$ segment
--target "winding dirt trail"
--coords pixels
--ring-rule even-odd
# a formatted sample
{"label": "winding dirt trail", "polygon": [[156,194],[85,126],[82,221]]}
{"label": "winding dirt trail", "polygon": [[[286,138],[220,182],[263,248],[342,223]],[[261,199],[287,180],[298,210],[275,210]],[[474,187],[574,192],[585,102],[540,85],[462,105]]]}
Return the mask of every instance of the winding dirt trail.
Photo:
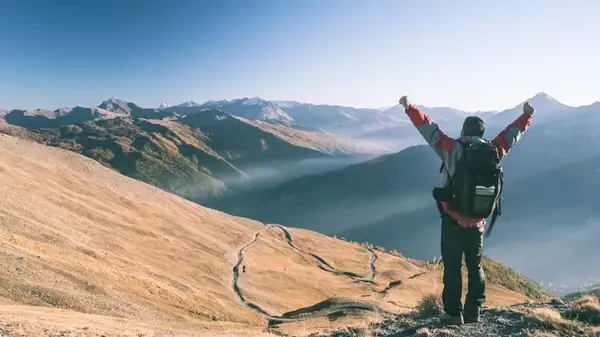
{"label": "winding dirt trail", "polygon": [[374,284],[375,284],[374,279],[376,275],[376,269],[375,262],[377,261],[378,257],[374,250],[372,248],[368,248],[369,253],[370,251],[371,257],[369,263],[369,273],[368,277],[358,281],[372,282]]}
{"label": "winding dirt trail", "polygon": [[288,245],[299,252],[313,257],[318,263],[320,268],[328,272],[338,275],[343,275],[352,279],[356,282],[365,282],[377,285],[377,284],[374,280],[376,273],[375,263],[377,259],[377,255],[373,249],[368,249],[371,255],[369,263],[369,275],[365,277],[353,272],[340,270],[332,266],[321,257],[316,254],[301,249],[294,244],[291,233],[281,225],[273,224],[269,224],[266,228],[277,228],[282,232]]}
{"label": "winding dirt trail", "polygon": [[[373,312],[384,312],[379,308],[370,304],[348,299],[340,298],[330,298],[311,306],[288,312],[280,316],[275,316],[268,313],[258,305],[247,300],[243,295],[238,283],[240,275],[240,267],[244,260],[244,250],[253,244],[259,239],[261,231],[257,231],[249,242],[237,249],[236,254],[237,259],[232,269],[232,281],[231,288],[238,302],[255,311],[268,321],[270,326],[282,323],[303,321],[323,317],[328,317],[337,314],[343,314],[362,311]],[[266,228],[276,227],[280,228],[284,233],[289,244],[296,249],[317,258],[327,268],[334,270],[329,264],[315,254],[306,253],[294,246],[289,233],[281,227],[277,226],[269,226]],[[376,260],[376,256],[371,258],[370,264],[373,264]],[[371,276],[375,275],[374,265],[371,269]]]}
{"label": "winding dirt trail", "polygon": [[240,273],[239,272],[240,267],[243,262],[243,251],[258,240],[261,231],[257,231],[254,235],[251,241],[250,241],[238,249],[236,253],[237,260],[232,270],[233,275],[232,280],[232,290],[238,301],[248,307],[258,312],[262,316],[267,319],[272,318],[269,314],[257,305],[253,303],[246,300],[242,294],[239,288],[238,282]]}

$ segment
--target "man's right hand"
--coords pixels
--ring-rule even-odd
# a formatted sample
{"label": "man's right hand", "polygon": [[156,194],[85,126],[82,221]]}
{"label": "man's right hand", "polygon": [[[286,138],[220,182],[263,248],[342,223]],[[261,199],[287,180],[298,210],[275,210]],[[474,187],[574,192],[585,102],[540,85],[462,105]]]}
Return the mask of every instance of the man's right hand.
{"label": "man's right hand", "polygon": [[523,113],[524,113],[530,116],[534,114],[535,109],[534,108],[530,103],[531,102],[525,102],[523,106]]}

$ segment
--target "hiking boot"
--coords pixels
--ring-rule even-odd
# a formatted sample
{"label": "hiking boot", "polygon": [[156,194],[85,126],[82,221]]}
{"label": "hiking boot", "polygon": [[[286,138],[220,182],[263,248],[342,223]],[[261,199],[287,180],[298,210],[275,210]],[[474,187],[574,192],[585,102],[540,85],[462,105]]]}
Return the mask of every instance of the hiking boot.
{"label": "hiking boot", "polygon": [[464,316],[464,322],[467,323],[478,323],[480,320],[480,316],[479,312],[474,312],[476,313],[465,313]]}
{"label": "hiking boot", "polygon": [[462,315],[454,316],[450,316],[446,314],[440,319],[440,323],[444,325],[460,325],[464,324],[463,316]]}

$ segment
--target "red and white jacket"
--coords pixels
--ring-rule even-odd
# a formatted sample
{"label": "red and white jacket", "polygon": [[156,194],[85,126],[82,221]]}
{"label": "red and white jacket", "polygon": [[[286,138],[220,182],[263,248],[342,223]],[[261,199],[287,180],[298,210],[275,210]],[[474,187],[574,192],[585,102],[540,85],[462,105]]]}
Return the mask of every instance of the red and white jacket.
{"label": "red and white jacket", "polygon": [[[441,131],[436,123],[425,113],[412,104],[405,111],[408,116],[419,132],[427,142],[435,151],[445,164],[444,172],[442,172],[442,187],[447,185],[449,177],[454,175],[456,166],[462,155],[462,148],[458,142],[467,140],[476,141],[481,141],[481,137],[464,137],[458,140],[450,137]],[[504,158],[508,153],[517,143],[520,138],[529,127],[532,119],[531,115],[523,113],[491,141],[498,151],[500,159]],[[476,227],[483,228],[485,225],[485,219],[481,218],[469,218],[463,217],[452,210],[446,202],[441,202],[444,211],[461,225],[465,227]]]}

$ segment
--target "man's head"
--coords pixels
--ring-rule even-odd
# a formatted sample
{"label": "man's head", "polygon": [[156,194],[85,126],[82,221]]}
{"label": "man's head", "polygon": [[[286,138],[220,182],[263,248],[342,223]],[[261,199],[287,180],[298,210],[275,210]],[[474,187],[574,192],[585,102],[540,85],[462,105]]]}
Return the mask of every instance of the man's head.
{"label": "man's head", "polygon": [[482,119],[476,116],[469,116],[464,120],[463,125],[461,132],[461,136],[465,136],[466,137],[471,136],[475,136],[482,137],[484,133],[485,129],[485,125]]}

